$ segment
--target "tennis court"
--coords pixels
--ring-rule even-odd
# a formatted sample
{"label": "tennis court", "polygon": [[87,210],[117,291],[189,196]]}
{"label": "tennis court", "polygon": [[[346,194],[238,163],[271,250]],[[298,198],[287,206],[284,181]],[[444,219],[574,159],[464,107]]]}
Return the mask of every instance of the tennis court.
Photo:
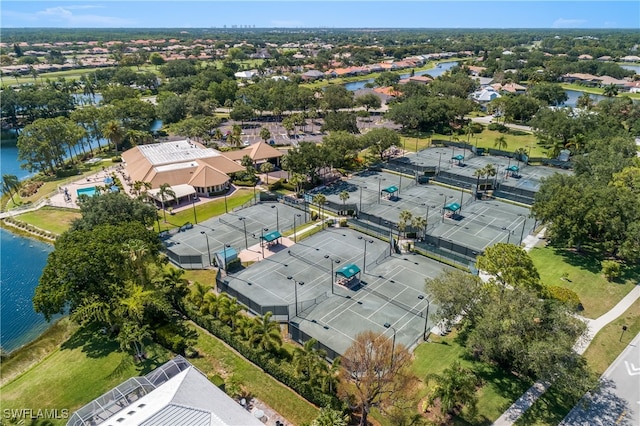
{"label": "tennis court", "polygon": [[434,228],[430,228],[429,235],[467,247],[478,253],[484,251],[484,249],[499,242],[508,242],[517,245],[534,228],[535,220],[529,217],[529,209],[515,205],[493,201],[476,201],[465,208],[458,214],[443,218],[441,212],[439,223]]}
{"label": "tennis court", "polygon": [[[184,231],[175,233],[164,240],[167,249],[177,255],[191,260],[192,267],[207,267],[207,252],[214,253],[222,250],[226,244],[238,251],[238,252],[259,243],[261,235],[276,230],[283,232],[294,229],[294,217],[297,229],[305,223],[305,212],[281,203],[269,203],[265,202],[204,221]],[[182,267],[190,267],[185,263]]]}
{"label": "tennis court", "polygon": [[[343,353],[360,331],[371,330],[390,333],[383,325],[387,323],[396,329],[396,341],[412,347],[421,338],[425,327],[428,298],[424,291],[425,278],[437,276],[447,267],[418,255],[389,255],[389,244],[346,228],[330,228],[237,273],[225,277],[225,283],[233,292],[239,293],[263,307],[288,306],[292,325],[338,353]],[[344,286],[332,283],[332,278],[341,266],[355,265],[359,271],[359,283],[348,288]],[[435,306],[430,306],[431,313],[435,312]],[[434,326],[429,320],[428,327]],[[366,264],[364,268],[366,244]]]}

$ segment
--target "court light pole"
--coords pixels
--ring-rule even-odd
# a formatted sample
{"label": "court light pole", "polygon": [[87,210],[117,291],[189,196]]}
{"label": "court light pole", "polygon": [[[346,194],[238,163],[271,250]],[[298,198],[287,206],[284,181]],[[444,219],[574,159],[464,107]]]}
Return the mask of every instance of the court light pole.
{"label": "court light pole", "polygon": [[382,181],[387,180],[383,178],[379,178],[378,181],[379,183],[378,188],[379,186],[378,193],[378,204],[380,204],[381,198],[381,185]]}
{"label": "court light pole", "polygon": [[363,236],[359,236],[358,239],[364,241],[364,248],[363,263],[362,272],[365,273],[366,267],[366,259],[367,247],[367,243],[374,243],[374,240],[366,240],[368,239],[361,237]]}
{"label": "court light pole", "polygon": [[428,304],[427,305],[425,317],[425,322],[423,336],[423,340],[426,341],[427,341],[428,337],[427,333],[428,325],[428,321],[430,304],[430,300],[428,299],[426,299]]}
{"label": "court light pole", "polygon": [[360,191],[359,200],[359,211],[362,211],[362,190],[368,188],[365,186],[359,186]]}
{"label": "court light pole", "polygon": [[288,276],[287,278],[288,280],[292,280],[294,283],[294,290],[295,310],[295,315],[298,316],[298,304],[297,287],[298,285],[302,285],[305,283],[303,282],[299,282],[295,280],[292,276]]}
{"label": "court light pole", "polygon": [[244,234],[245,242],[245,249],[248,249],[247,231],[246,228],[246,218],[244,217],[240,217],[239,220],[242,221],[243,225]]}
{"label": "court light pole", "polygon": [[206,231],[200,231],[200,233],[204,235],[206,237],[207,251],[208,261],[210,267],[212,265],[211,260],[210,246],[209,244],[208,235],[204,232]]}
{"label": "court light pole", "polygon": [[440,173],[441,161],[442,152],[440,152],[439,155],[438,166],[436,174],[439,174]]}
{"label": "court light pole", "polygon": [[331,293],[335,295],[334,288],[334,262],[338,265],[341,261],[339,259],[335,259],[335,260],[328,255],[325,255],[324,258],[330,260],[331,272]]}
{"label": "court light pole", "polygon": [[229,244],[223,244],[223,248],[224,264],[224,270],[226,274],[228,272],[227,261],[227,249],[231,247],[230,246]]}
{"label": "court light pole", "polygon": [[276,209],[277,220],[276,231],[280,232],[279,231],[279,209],[274,205],[271,206],[272,209]]}
{"label": "court light pole", "polygon": [[262,259],[264,260],[264,232],[269,230],[267,229],[269,228],[262,228],[261,231],[261,238],[260,242],[262,255]]}
{"label": "court light pole", "polygon": [[195,205],[195,194],[191,194],[192,208],[193,206],[194,220],[195,224],[197,224],[198,223],[197,218],[196,210]]}
{"label": "court light pole", "polygon": [[294,217],[294,222],[293,220],[294,228],[294,243],[297,243],[297,234],[296,221],[296,217],[301,217],[301,214],[295,214]]}
{"label": "court light pole", "polygon": [[396,333],[396,329],[389,323],[384,323],[384,327],[388,329],[389,328],[391,328],[393,331],[392,350],[391,359],[391,365],[393,368],[395,349]]}

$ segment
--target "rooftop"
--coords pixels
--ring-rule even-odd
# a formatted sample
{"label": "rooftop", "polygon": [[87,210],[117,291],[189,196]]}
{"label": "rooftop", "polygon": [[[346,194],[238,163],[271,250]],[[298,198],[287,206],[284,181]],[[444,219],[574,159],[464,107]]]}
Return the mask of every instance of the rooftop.
{"label": "rooftop", "polygon": [[152,165],[157,166],[174,163],[178,161],[188,162],[193,160],[220,156],[222,153],[210,148],[206,148],[199,144],[186,140],[177,141],[137,146],[139,150]]}

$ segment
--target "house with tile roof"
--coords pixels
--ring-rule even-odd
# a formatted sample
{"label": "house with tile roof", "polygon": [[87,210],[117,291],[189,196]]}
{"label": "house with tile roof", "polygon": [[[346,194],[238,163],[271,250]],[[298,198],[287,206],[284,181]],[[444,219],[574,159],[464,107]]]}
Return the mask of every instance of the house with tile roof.
{"label": "house with tile roof", "polygon": [[184,193],[183,197],[187,197],[193,194],[206,197],[224,192],[230,187],[230,174],[244,170],[241,165],[216,150],[188,140],[136,146],[128,150],[122,154],[125,169],[132,182],[140,181],[150,183],[152,190],[158,188],[164,184],[169,184],[172,188],[182,184],[190,186],[191,190]]}
{"label": "house with tile roof", "polygon": [[266,162],[271,162],[276,166],[280,166],[280,159],[284,154],[270,145],[262,141],[244,148],[240,150],[230,151],[223,153],[226,158],[233,160],[239,163],[245,155],[250,157],[256,166]]}

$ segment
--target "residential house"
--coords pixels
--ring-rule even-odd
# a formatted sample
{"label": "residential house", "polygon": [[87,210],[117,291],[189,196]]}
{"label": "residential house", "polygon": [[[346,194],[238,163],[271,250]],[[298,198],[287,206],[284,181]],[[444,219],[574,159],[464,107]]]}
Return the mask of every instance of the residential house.
{"label": "residential house", "polygon": [[205,425],[228,426],[260,426],[264,424],[261,420],[267,420],[262,410],[252,413],[212,383],[207,376],[182,357],[177,356],[144,376],[130,378],[73,413],[67,422],[67,426],[104,425],[130,425],[143,426],[160,425],[183,426]]}
{"label": "residential house", "polygon": [[324,78],[325,74],[321,71],[315,70],[311,70],[307,71],[302,74],[301,75],[302,80],[308,81],[312,81]]}

